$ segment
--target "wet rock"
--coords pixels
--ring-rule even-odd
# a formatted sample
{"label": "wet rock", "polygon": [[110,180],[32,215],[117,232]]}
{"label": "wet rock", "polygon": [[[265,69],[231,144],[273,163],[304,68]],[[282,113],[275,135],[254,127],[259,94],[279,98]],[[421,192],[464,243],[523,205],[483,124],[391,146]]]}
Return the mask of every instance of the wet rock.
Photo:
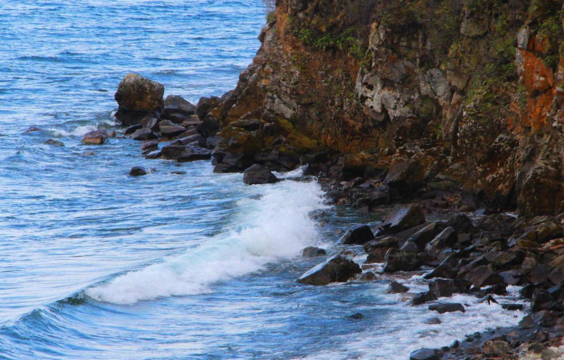
{"label": "wet rock", "polygon": [[483,265],[474,269],[468,273],[465,277],[465,279],[471,281],[475,287],[479,288],[490,285],[504,284],[503,278],[493,269],[491,265]]}
{"label": "wet rock", "polygon": [[159,123],[157,118],[153,116],[148,116],[146,117],[140,121],[139,126],[140,124],[142,128],[146,128],[151,130],[155,132],[159,130]]}
{"label": "wet rock", "polygon": [[467,293],[470,288],[471,284],[470,282],[463,280],[437,279],[428,284],[429,288],[429,292],[437,298],[444,297],[449,297],[457,293]]}
{"label": "wet rock", "polygon": [[414,243],[419,251],[422,251],[428,243],[432,241],[438,233],[439,231],[438,227],[436,223],[431,223],[422,229],[418,231],[409,238],[408,241]]}
{"label": "wet rock", "polygon": [[429,306],[429,310],[433,311],[437,311],[440,315],[441,314],[449,312],[465,312],[465,309],[463,305],[459,303],[439,303],[437,304],[433,304]]}
{"label": "wet rock", "polygon": [[412,204],[408,205],[397,205],[385,218],[383,222],[382,228],[391,233],[397,233],[417,226],[425,223],[425,217],[423,212],[418,204]]}
{"label": "wet rock", "polygon": [[64,147],[64,143],[60,141],[52,139],[49,139],[45,141],[45,144],[61,147]]}
{"label": "wet rock", "polygon": [[141,146],[141,150],[145,151],[148,150],[154,150],[158,149],[159,141],[157,140],[149,140],[151,141],[147,141]]}
{"label": "wet rock", "polygon": [[410,290],[409,289],[409,288],[395,281],[393,281],[389,286],[387,290],[386,289],[386,293],[391,294],[404,293]]}
{"label": "wet rock", "polygon": [[201,98],[200,98],[196,106],[196,112],[197,116],[201,119],[204,119],[207,114],[220,103],[220,99],[216,97],[206,98],[208,97],[203,97]]}
{"label": "wet rock", "polygon": [[367,271],[369,272],[364,272],[360,275],[359,280],[362,281],[375,281],[377,278],[376,274],[373,273],[373,272]]}
{"label": "wet rock", "polygon": [[437,317],[431,317],[433,318],[425,319],[424,322],[426,324],[433,325],[437,325],[442,323],[442,321]]}
{"label": "wet rock", "polygon": [[533,328],[535,325],[535,323],[533,317],[529,315],[526,315],[520,320],[518,324],[520,328],[525,329]]}
{"label": "wet rock", "polygon": [[364,316],[360,313],[356,313],[354,314],[349,316],[349,318],[356,320],[359,320],[364,318]]}
{"label": "wet rock", "polygon": [[164,86],[157,82],[152,81],[136,74],[130,73],[122,79],[115,94],[115,99],[119,106],[118,110],[115,116],[123,125],[131,125],[137,123],[150,113],[156,110],[162,104],[164,91]]}
{"label": "wet rock", "polygon": [[148,159],[156,159],[161,158],[162,154],[162,151],[160,150],[154,150],[145,155],[145,158]]}
{"label": "wet rock", "polygon": [[175,160],[186,150],[186,146],[182,145],[178,145],[170,144],[161,148],[163,158],[167,159],[168,160]]}
{"label": "wet rock", "polygon": [[509,311],[520,311],[524,309],[524,305],[520,304],[501,304],[502,308]]}
{"label": "wet rock", "polygon": [[185,128],[169,120],[164,120],[159,123],[159,127],[161,135],[168,138],[172,138],[185,132],[186,130]]}
{"label": "wet rock", "polygon": [[452,246],[457,242],[458,238],[456,231],[452,226],[448,226],[428,243],[425,248],[428,251],[432,251],[434,252],[438,250],[443,248]]}
{"label": "wet rock", "polygon": [[442,360],[443,356],[442,350],[434,349],[423,348],[412,352],[410,355],[410,360]]}
{"label": "wet rock", "polygon": [[144,168],[135,166],[136,167],[132,167],[129,173],[130,176],[140,176],[147,175],[148,171]]}
{"label": "wet rock", "polygon": [[437,299],[432,293],[428,292],[423,292],[416,294],[412,299],[410,305],[415,306],[423,304],[428,302],[437,300]]}
{"label": "wet rock", "polygon": [[108,133],[108,137],[113,138],[117,137],[116,136],[116,131],[114,130],[112,130]]}
{"label": "wet rock", "polygon": [[422,263],[421,261],[415,252],[392,249],[390,249],[387,253],[385,257],[386,261],[384,267],[384,272],[411,271],[417,270],[421,267]]}
{"label": "wet rock", "polygon": [[328,253],[325,250],[317,247],[306,247],[306,248],[302,250],[302,256],[308,258],[323,256],[324,256]]}
{"label": "wet rock", "polygon": [[301,283],[312,285],[326,285],[335,282],[345,282],[362,272],[360,266],[354,262],[341,256],[337,255],[310,270],[297,280]]}
{"label": "wet rock", "polygon": [[183,162],[187,162],[203,160],[207,160],[211,159],[211,150],[190,144],[186,146],[184,151],[177,157],[177,161],[181,163]]}
{"label": "wet rock", "polygon": [[512,350],[507,341],[499,340],[493,340],[491,341],[486,341],[482,349],[483,353],[488,356],[493,356],[497,357],[512,353]]}
{"label": "wet rock", "polygon": [[164,119],[170,120],[178,124],[182,124],[182,122],[190,117],[195,114],[196,110],[196,106],[192,104],[180,96],[174,95],[170,95],[165,99],[161,113],[161,117]]}
{"label": "wet rock", "polygon": [[439,278],[451,279],[455,279],[458,273],[456,269],[457,265],[457,261],[452,257],[449,257],[442,261],[433,271],[423,277],[426,279]]}
{"label": "wet rock", "polygon": [[491,305],[493,303],[498,304],[498,301],[491,295],[486,295],[486,296],[480,299],[479,302],[480,303],[488,303],[486,304]]}
{"label": "wet rock", "polygon": [[347,231],[343,237],[342,244],[349,245],[363,245],[370,241],[375,239],[374,235],[372,231],[369,226],[365,225],[361,225]]}
{"label": "wet rock", "polygon": [[132,139],[139,141],[143,141],[156,139],[159,137],[154,132],[149,129],[143,128],[137,130],[131,135]]}
{"label": "wet rock", "polygon": [[265,184],[270,184],[275,183],[279,181],[276,177],[269,169],[262,165],[256,164],[245,170],[243,179],[244,183],[248,185]]}
{"label": "wet rock", "polygon": [[134,133],[138,130],[142,128],[143,128],[141,124],[135,124],[130,126],[124,131],[124,135],[130,135]]}
{"label": "wet rock", "polygon": [[88,145],[103,145],[108,137],[106,130],[102,129],[103,130],[98,130],[89,132],[84,135],[82,141],[83,144]]}
{"label": "wet rock", "polygon": [[32,126],[30,127],[23,133],[27,134],[35,132],[39,132],[44,131],[40,128],[35,126]]}

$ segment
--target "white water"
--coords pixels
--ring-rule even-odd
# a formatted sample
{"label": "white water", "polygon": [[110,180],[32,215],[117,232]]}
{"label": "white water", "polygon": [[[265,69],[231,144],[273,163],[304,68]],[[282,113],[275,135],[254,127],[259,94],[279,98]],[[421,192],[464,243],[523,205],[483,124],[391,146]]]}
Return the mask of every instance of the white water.
{"label": "white water", "polygon": [[139,271],[131,272],[117,278],[108,283],[88,289],[86,295],[98,301],[120,304],[133,304],[139,301],[171,296],[193,295],[208,292],[214,283],[258,271],[268,263],[290,259],[299,254],[303,248],[318,241],[318,236],[315,223],[309,216],[310,212],[324,208],[321,189],[316,182],[284,181],[274,185],[248,187],[251,198],[239,201],[237,215],[231,225],[229,231],[209,239],[202,244],[186,251],[183,255],[169,258],[161,263],[149,266]]}

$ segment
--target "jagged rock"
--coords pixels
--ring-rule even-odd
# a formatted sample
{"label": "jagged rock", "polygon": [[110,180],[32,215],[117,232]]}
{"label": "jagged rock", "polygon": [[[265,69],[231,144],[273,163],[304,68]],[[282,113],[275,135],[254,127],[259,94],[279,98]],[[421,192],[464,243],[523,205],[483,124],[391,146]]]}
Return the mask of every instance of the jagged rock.
{"label": "jagged rock", "polygon": [[129,125],[137,123],[150,113],[156,110],[162,104],[164,91],[164,86],[157,82],[152,81],[136,74],[131,73],[126,75],[120,83],[115,94],[115,99],[119,106],[118,110],[115,116],[123,125]]}
{"label": "jagged rock", "polygon": [[425,279],[440,278],[451,279],[455,279],[458,273],[457,268],[456,270],[457,265],[457,261],[452,257],[448,257],[440,263],[435,269],[428,274],[424,276]]}
{"label": "jagged rock", "polygon": [[211,115],[207,115],[203,120],[201,124],[197,126],[197,131],[205,138],[207,138],[215,135],[218,131],[220,127],[220,123],[218,119]]}
{"label": "jagged rock", "polygon": [[144,141],[156,139],[158,138],[158,135],[153,132],[150,129],[142,128],[137,130],[131,135],[132,139],[139,141]]}
{"label": "jagged rock", "polygon": [[437,311],[440,315],[441,314],[449,312],[465,312],[465,309],[463,305],[459,303],[439,303],[437,304],[433,304],[429,306],[429,310],[433,311]]}
{"label": "jagged rock", "polygon": [[456,232],[461,233],[470,233],[474,230],[474,226],[472,221],[467,215],[463,214],[457,214],[448,221],[446,225],[448,227],[452,227]]}
{"label": "jagged rock", "polygon": [[524,251],[516,250],[509,250],[507,251],[500,251],[492,253],[486,254],[485,257],[494,267],[497,270],[504,270],[519,264],[523,262],[525,255]]}
{"label": "jagged rock", "polygon": [[82,141],[83,144],[88,145],[103,145],[108,137],[106,130],[102,129],[103,130],[98,130],[89,132],[84,135]]}
{"label": "jagged rock", "polygon": [[60,141],[52,139],[49,139],[45,141],[45,144],[61,147],[64,147],[64,143]]}
{"label": "jagged rock", "polygon": [[145,155],[145,158],[148,159],[157,159],[161,157],[162,155],[162,151],[160,150],[154,150]]}
{"label": "jagged rock", "polygon": [[442,360],[443,356],[443,352],[441,350],[424,348],[412,352],[410,355],[410,360]]}
{"label": "jagged rock", "polygon": [[331,258],[325,262],[315,267],[307,272],[298,279],[299,282],[311,285],[326,285],[335,282],[345,282],[362,272],[361,268],[356,263],[341,256],[338,255]]}
{"label": "jagged rock", "polygon": [[270,184],[275,183],[279,181],[273,173],[269,169],[262,165],[256,164],[245,170],[243,179],[244,183],[248,185],[265,184]]}
{"label": "jagged rock", "polygon": [[384,218],[382,228],[391,233],[397,233],[417,226],[425,223],[425,217],[422,210],[418,204],[412,204],[408,205],[398,205]]}
{"label": "jagged rock", "polygon": [[202,160],[209,160],[211,157],[211,150],[193,145],[194,144],[190,144],[185,147],[183,152],[178,156],[176,160],[180,163],[185,162],[197,161]]}
{"label": "jagged rock", "polygon": [[206,98],[208,97],[203,97],[201,98],[200,98],[196,106],[196,112],[197,116],[201,119],[204,119],[207,114],[220,103],[220,99],[216,97]]}
{"label": "jagged rock", "polygon": [[463,280],[438,279],[429,283],[429,292],[437,298],[444,297],[449,297],[457,293],[467,293],[470,288],[471,284],[470,282]]}
{"label": "jagged rock", "polygon": [[324,256],[328,253],[325,250],[317,247],[313,247],[309,246],[311,247],[306,247],[306,248],[302,250],[302,256],[308,258],[316,257],[320,256]]}
{"label": "jagged rock", "polygon": [[165,99],[161,113],[161,117],[164,119],[170,120],[177,124],[182,124],[182,122],[190,117],[195,114],[196,110],[196,106],[192,104],[180,96],[174,95],[170,95]]}
{"label": "jagged rock", "polygon": [[413,242],[421,252],[427,244],[435,238],[439,231],[437,224],[433,222],[417,232],[411,236],[408,240],[408,242]]}
{"label": "jagged rock", "polygon": [[130,176],[140,176],[147,175],[147,173],[148,173],[146,169],[142,167],[140,167],[134,166],[136,167],[132,167],[129,173]]}
{"label": "jagged rock", "polygon": [[374,235],[372,231],[369,226],[365,225],[361,225],[347,231],[343,237],[342,244],[349,245],[363,245],[370,241],[375,239]]}
{"label": "jagged rock", "polygon": [[430,251],[435,252],[440,249],[447,247],[451,247],[457,242],[458,238],[456,231],[453,227],[449,226],[446,228],[429,242],[426,246],[426,251]]}
{"label": "jagged rock", "polygon": [[161,135],[168,138],[172,138],[185,132],[186,130],[185,128],[169,120],[164,120],[159,123],[159,127]]}
{"label": "jagged rock", "polygon": [[397,238],[393,236],[386,236],[388,237],[381,238],[374,240],[368,242],[363,245],[365,252],[369,253],[373,251],[375,249],[381,249],[398,248],[398,242],[399,242]]}
{"label": "jagged rock", "polygon": [[503,278],[493,269],[491,265],[483,265],[477,267],[468,273],[465,277],[465,279],[472,282],[475,287],[480,288],[484,286],[492,285],[503,284]]}
{"label": "jagged rock", "polygon": [[410,290],[409,289],[409,288],[395,281],[393,281],[389,286],[386,292],[386,293],[391,294],[404,293]]}
{"label": "jagged rock", "polygon": [[385,257],[386,262],[384,266],[384,272],[411,271],[419,269],[422,265],[421,261],[417,255],[417,253],[412,252],[393,249],[390,249],[387,253]]}

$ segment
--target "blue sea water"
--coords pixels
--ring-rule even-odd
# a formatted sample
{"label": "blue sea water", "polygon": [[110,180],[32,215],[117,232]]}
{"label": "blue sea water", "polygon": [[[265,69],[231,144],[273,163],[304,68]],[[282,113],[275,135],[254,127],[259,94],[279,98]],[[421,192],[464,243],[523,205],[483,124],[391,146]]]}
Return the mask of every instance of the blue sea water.
{"label": "blue sea water", "polygon": [[[137,142],[119,137],[98,148],[80,145],[81,136],[92,129],[116,127],[111,113],[117,109],[112,96],[122,76],[133,71],[165,84],[167,94],[180,95],[195,103],[200,96],[219,95],[235,87],[240,72],[250,63],[260,44],[256,38],[265,21],[265,5],[259,0],[114,0],[0,0],[0,359],[406,359],[413,348],[442,346],[467,333],[498,325],[515,324],[517,316],[467,298],[458,299],[471,305],[465,315],[443,314],[443,325],[422,325],[430,315],[425,308],[410,308],[402,296],[385,294],[389,278],[317,288],[299,284],[294,280],[321,260],[304,260],[298,255],[306,245],[324,246],[332,255],[341,249],[335,244],[342,231],[356,222],[378,220],[327,205],[316,179],[303,179],[299,171],[283,175],[289,179],[275,185],[243,186],[241,174],[215,175],[207,162],[183,164],[142,158]],[[128,177],[129,168],[138,165],[155,169],[150,175],[139,178]],[[416,293],[425,287],[420,278],[405,279]],[[64,148],[43,143],[50,138],[64,142]],[[365,317],[359,321],[348,317],[359,311]],[[30,126],[37,126],[43,131],[24,133]]]}

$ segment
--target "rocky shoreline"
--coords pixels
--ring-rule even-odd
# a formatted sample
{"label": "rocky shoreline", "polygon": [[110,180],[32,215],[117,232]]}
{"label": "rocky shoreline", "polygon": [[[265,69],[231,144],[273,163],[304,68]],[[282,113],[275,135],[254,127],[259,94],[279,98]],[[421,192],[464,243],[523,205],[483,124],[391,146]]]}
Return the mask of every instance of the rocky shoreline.
{"label": "rocky shoreline", "polygon": [[[401,283],[409,274],[422,273],[430,290],[415,295],[410,301],[410,306],[424,306],[440,315],[446,312],[465,312],[465,304],[445,302],[445,298],[458,294],[468,294],[480,298],[482,302],[497,303],[496,297],[506,294],[507,286],[521,286],[520,295],[528,303],[526,310],[522,304],[502,304],[505,310],[528,311],[517,327],[470,335],[442,349],[422,349],[411,354],[411,359],[556,359],[564,357],[564,348],[560,348],[564,335],[564,215],[552,216],[523,217],[490,209],[474,210],[481,204],[466,194],[453,192],[449,188],[429,186],[413,191],[401,182],[389,181],[399,177],[392,172],[359,176],[346,181],[342,169],[343,159],[324,154],[303,155],[295,167],[307,165],[306,174],[316,175],[327,191],[331,202],[383,214],[383,220],[377,226],[355,225],[346,231],[339,242],[346,249],[325,260],[298,279],[301,283],[317,286],[354,280],[373,281],[383,276],[398,276],[390,284],[389,293],[405,293],[410,289]],[[219,150],[223,144],[232,140],[221,137],[222,127],[212,114],[214,108],[229,100],[229,93],[223,98],[202,98],[196,106],[176,95],[162,99],[164,86],[130,73],[120,84],[116,99],[120,107],[115,117],[127,126],[123,134],[142,142],[141,150],[146,158],[172,160],[178,163],[211,159],[218,172],[226,172],[225,158],[232,155]],[[280,169],[265,162],[257,162],[244,170],[244,182],[250,185],[273,183],[279,181],[271,171]],[[83,144],[102,145],[110,134],[99,130],[84,135]],[[149,111],[140,107],[132,109],[123,107],[124,100],[131,104],[145,104],[152,95],[156,98],[157,107]],[[304,257],[323,257],[327,255],[323,249],[305,248]],[[131,177],[144,175],[152,170],[134,166],[130,173]],[[264,125],[242,120],[240,126],[250,129]],[[363,264],[352,260],[359,255],[367,257]]]}

